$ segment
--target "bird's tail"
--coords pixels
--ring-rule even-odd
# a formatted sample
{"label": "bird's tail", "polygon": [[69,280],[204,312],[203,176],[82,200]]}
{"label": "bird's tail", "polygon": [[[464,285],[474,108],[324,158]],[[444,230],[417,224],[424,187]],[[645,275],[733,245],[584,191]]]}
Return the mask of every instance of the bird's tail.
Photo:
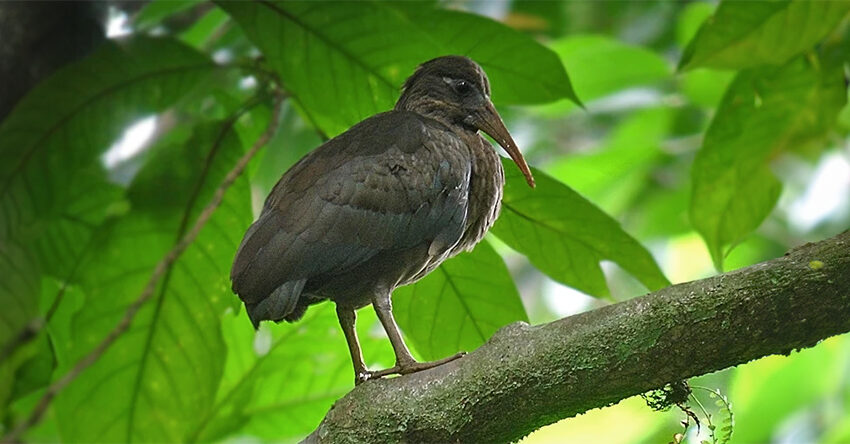
{"label": "bird's tail", "polygon": [[246,311],[255,329],[259,327],[259,323],[264,320],[280,321],[294,311],[307,279],[299,279],[301,280],[289,281],[281,285],[265,298],[256,303],[246,303]]}

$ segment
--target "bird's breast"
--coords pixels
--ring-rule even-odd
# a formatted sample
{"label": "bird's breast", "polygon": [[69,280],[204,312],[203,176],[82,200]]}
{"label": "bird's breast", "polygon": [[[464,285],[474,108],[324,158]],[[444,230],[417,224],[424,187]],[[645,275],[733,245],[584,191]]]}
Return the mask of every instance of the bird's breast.
{"label": "bird's breast", "polygon": [[469,190],[467,220],[463,236],[453,250],[451,255],[470,250],[480,241],[495,222],[500,212],[504,181],[504,171],[498,155],[490,143],[480,136],[476,136],[476,141],[468,144],[472,155],[472,167]]}

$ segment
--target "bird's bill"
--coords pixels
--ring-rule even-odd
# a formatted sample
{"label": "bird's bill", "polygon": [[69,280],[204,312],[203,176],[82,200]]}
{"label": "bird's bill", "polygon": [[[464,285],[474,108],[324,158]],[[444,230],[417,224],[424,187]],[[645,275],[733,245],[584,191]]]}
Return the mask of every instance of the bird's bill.
{"label": "bird's bill", "polygon": [[481,130],[493,138],[509,155],[523,174],[529,186],[535,188],[535,182],[531,172],[522,154],[515,143],[494,106],[488,101],[485,107],[483,107],[476,117],[476,126]]}

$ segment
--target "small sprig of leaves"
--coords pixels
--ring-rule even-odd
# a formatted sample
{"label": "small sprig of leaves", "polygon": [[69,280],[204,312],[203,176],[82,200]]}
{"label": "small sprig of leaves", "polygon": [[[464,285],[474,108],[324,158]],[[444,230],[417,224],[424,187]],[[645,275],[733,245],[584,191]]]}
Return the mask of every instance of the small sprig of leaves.
{"label": "small sprig of leaves", "polygon": [[[661,388],[647,392],[641,395],[649,407],[657,411],[666,411],[675,405],[685,414],[685,418],[680,422],[684,429],[674,434],[670,444],[682,444],[692,423],[696,425],[698,436],[701,426],[701,422],[705,423],[710,433],[710,440],[702,440],[699,444],[726,444],[730,441],[734,426],[734,418],[729,400],[719,390],[698,386],[691,387],[685,380],[666,384]],[[713,399],[718,411],[712,415],[691,390],[696,389],[708,392],[709,398]],[[697,413],[691,409],[689,399],[698,407]]]}
{"label": "small sprig of leaves", "polygon": [[699,407],[705,416],[707,427],[710,432],[710,436],[711,440],[703,440],[700,444],[725,444],[730,441],[734,427],[734,418],[730,401],[717,389],[711,389],[706,387],[694,386],[693,388],[708,392],[710,398],[714,400],[714,405],[719,408],[715,416],[720,419],[717,423],[712,421],[712,414],[710,414],[696,396],[691,393],[691,397]]}

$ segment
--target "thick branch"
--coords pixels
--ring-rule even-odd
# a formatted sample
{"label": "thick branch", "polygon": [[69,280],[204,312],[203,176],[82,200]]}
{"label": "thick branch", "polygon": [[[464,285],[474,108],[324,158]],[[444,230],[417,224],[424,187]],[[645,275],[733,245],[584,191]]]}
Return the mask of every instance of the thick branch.
{"label": "thick branch", "polygon": [[850,230],[826,241],[802,246],[780,258],[709,278],[674,286],[634,299],[539,326],[516,323],[502,329],[487,343],[464,358],[433,369],[393,379],[376,380],[361,384],[332,407],[318,429],[307,438],[306,442],[491,442],[516,440],[539,427],[683,379],[712,372],[772,354],[787,354],[796,349],[812,346],[824,338],[850,331]]}

